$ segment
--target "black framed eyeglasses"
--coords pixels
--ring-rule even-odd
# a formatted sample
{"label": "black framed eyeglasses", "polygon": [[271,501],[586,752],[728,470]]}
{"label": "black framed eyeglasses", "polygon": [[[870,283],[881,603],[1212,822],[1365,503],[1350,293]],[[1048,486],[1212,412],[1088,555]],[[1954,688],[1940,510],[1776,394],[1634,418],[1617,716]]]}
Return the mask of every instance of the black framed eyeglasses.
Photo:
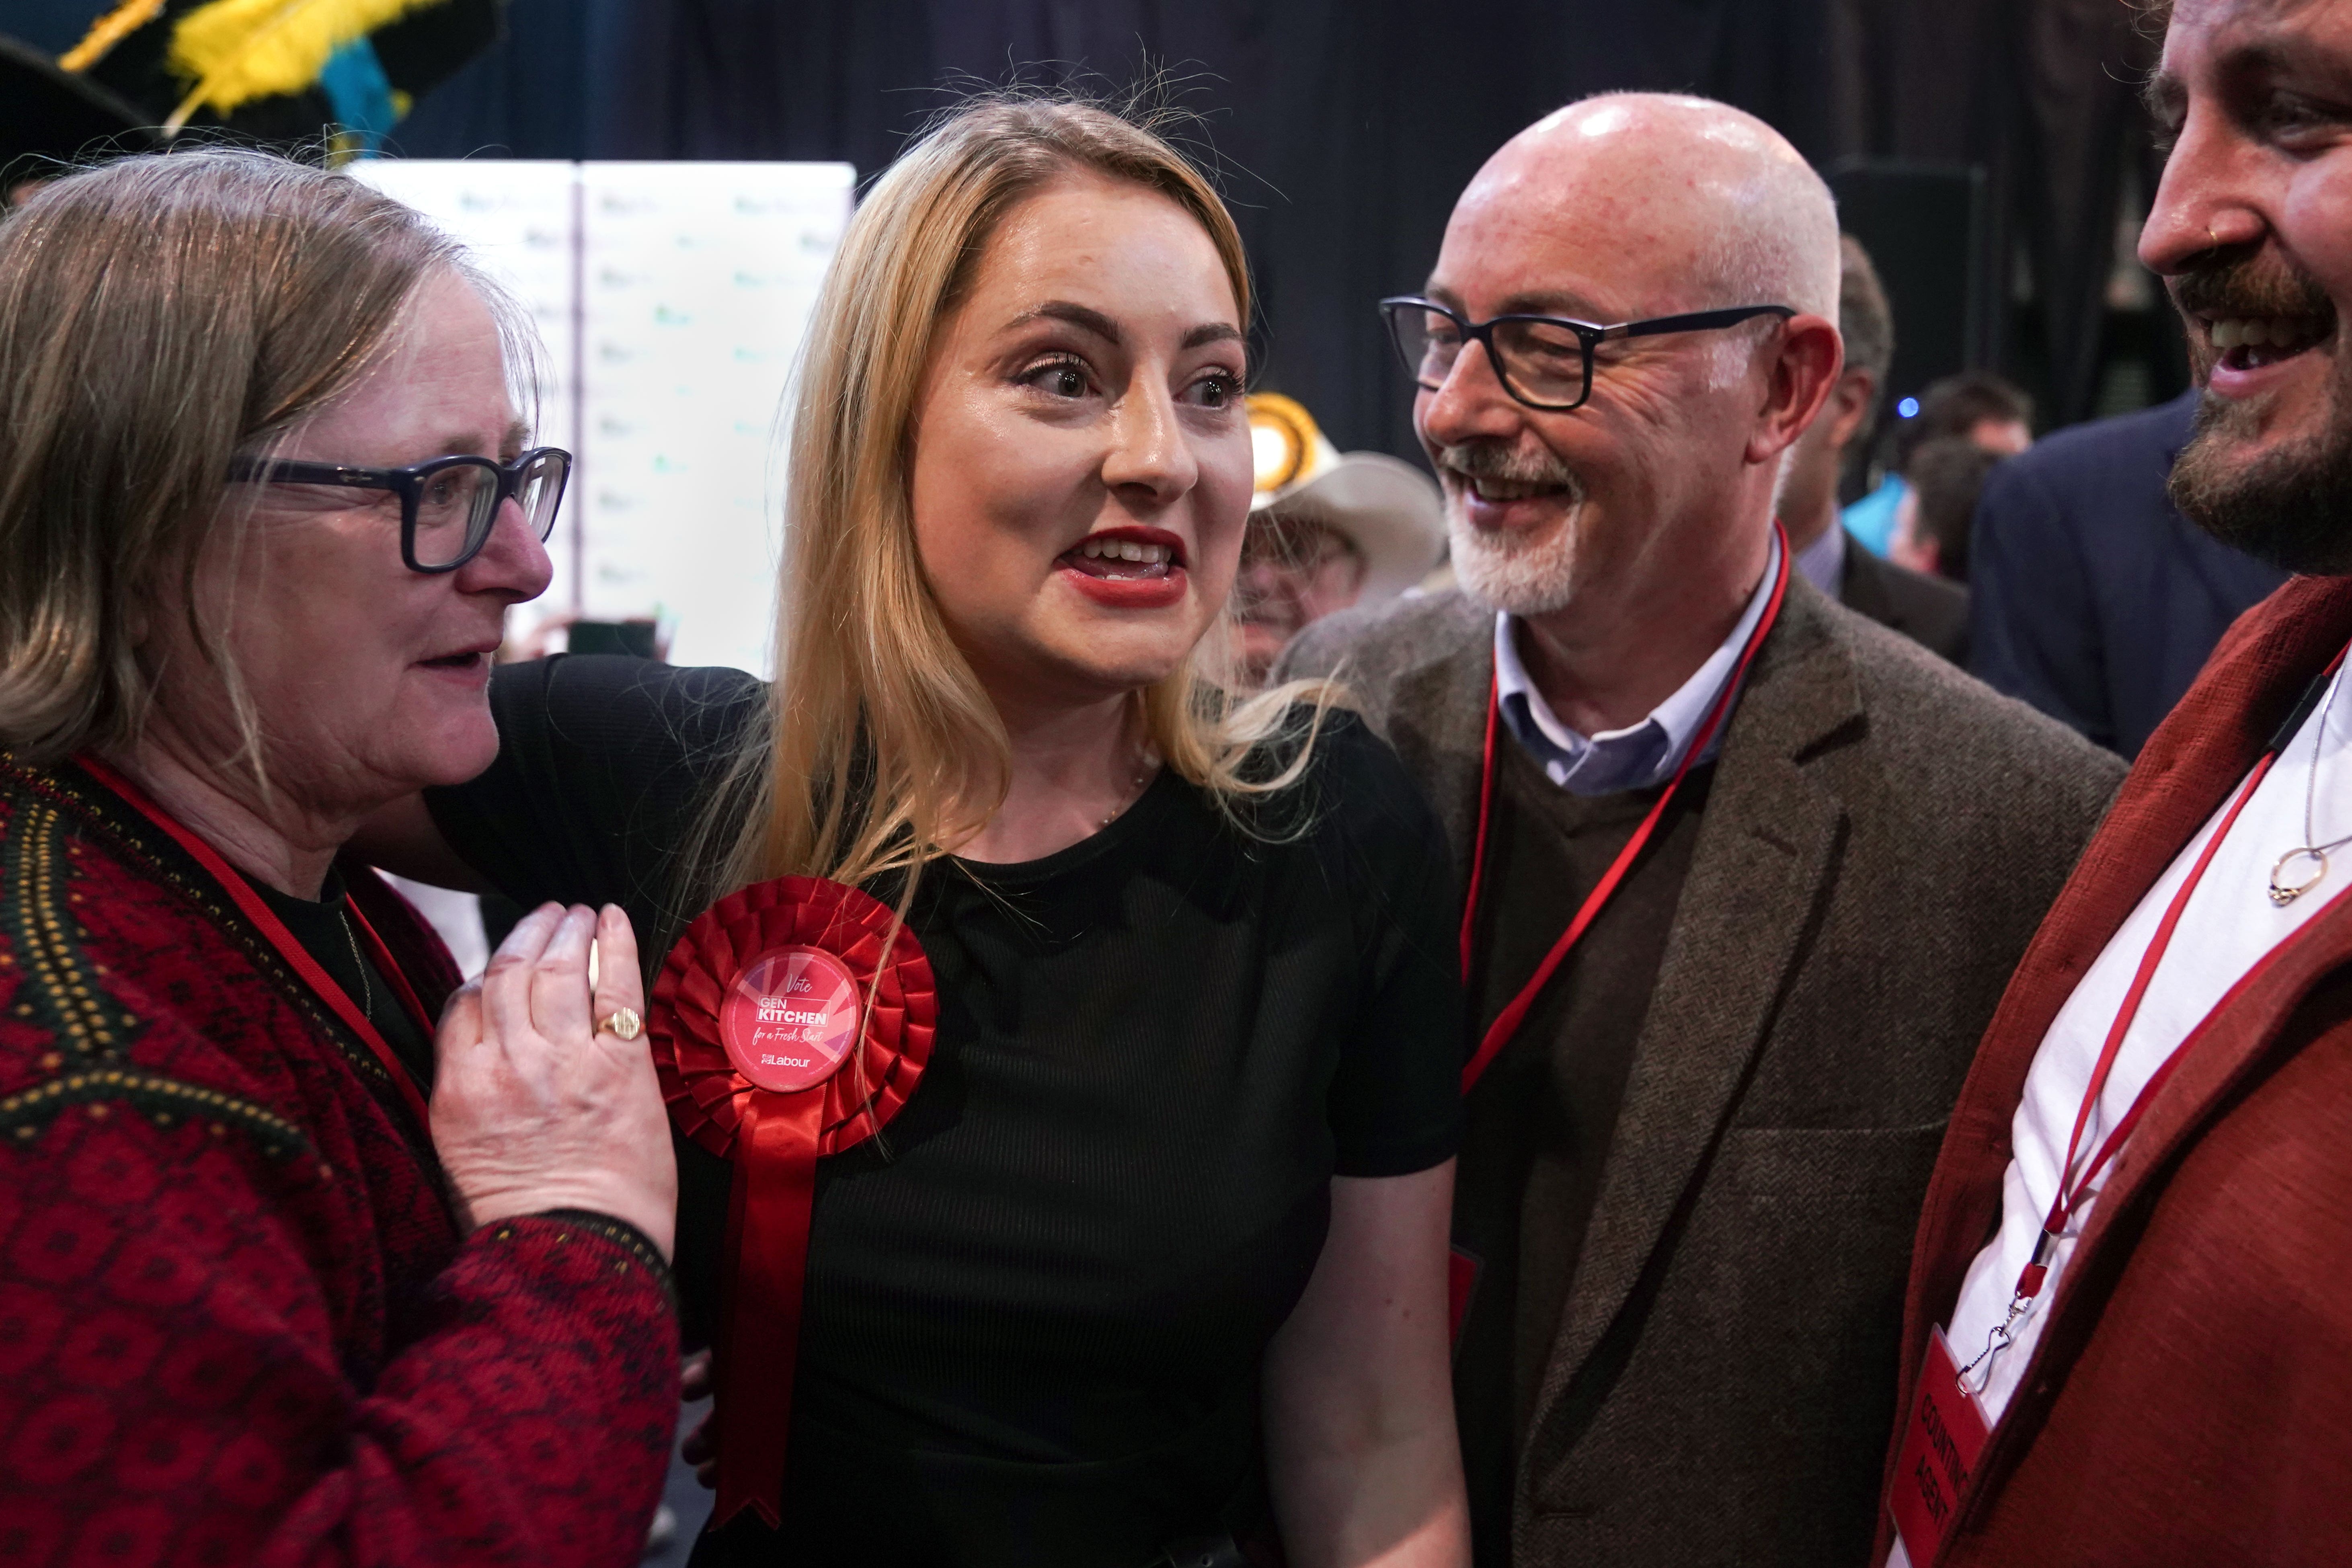
{"label": "black framed eyeglasses", "polygon": [[519,503],[527,524],[542,542],[551,534],[572,460],[570,452],[540,447],[504,463],[488,457],[457,454],[400,468],[376,468],[239,457],[232,460],[227,476],[232,481],[330,486],[389,492],[399,497],[402,511],[401,546],[404,563],[415,572],[434,574],[457,571],[480,552],[491,536],[500,507],[510,498]]}
{"label": "black framed eyeglasses", "polygon": [[1503,388],[1517,402],[1543,412],[1566,412],[1580,407],[1591,395],[1595,349],[1604,342],[1670,333],[1723,329],[1768,314],[1787,320],[1798,313],[1790,307],[1769,304],[1729,308],[1604,325],[1546,315],[1506,314],[1475,323],[1444,305],[1423,297],[1401,296],[1381,300],[1379,307],[1395,348],[1416,384],[1427,391],[1440,389],[1466,342],[1483,342]]}

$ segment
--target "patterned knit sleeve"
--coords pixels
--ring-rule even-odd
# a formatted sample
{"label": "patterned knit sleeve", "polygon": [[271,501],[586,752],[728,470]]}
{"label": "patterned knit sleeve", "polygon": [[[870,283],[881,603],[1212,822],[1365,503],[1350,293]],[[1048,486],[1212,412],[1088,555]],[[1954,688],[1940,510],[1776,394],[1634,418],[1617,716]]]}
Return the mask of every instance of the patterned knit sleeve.
{"label": "patterned knit sleeve", "polygon": [[[351,1129],[330,1117],[307,1129],[270,1112],[208,1042],[167,1016],[143,1018],[138,1052],[82,1071],[61,1035],[46,1050],[25,1004],[0,1016],[0,1560],[14,1564],[632,1564],[640,1555],[676,1417],[676,1329],[666,1267],[634,1229],[594,1215],[544,1215],[482,1227],[448,1252],[446,1224],[417,1175],[357,1158]],[[402,1276],[403,1250],[438,1252],[441,1267]]]}

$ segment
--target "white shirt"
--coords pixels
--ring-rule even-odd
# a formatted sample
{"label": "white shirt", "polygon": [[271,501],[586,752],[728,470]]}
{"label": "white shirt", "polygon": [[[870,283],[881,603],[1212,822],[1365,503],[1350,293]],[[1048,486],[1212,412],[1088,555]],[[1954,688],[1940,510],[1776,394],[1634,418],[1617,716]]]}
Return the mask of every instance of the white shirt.
{"label": "white shirt", "polygon": [[1793,563],[1794,569],[1831,599],[1841,601],[1848,545],[1846,531],[1842,523],[1834,521],[1816,540],[1797,551]]}
{"label": "white shirt", "polygon": [[[1638,724],[1586,737],[1559,719],[1535,687],[1517,649],[1517,616],[1498,612],[1496,626],[1495,658],[1498,708],[1507,729],[1537,759],[1553,783],[1579,795],[1597,795],[1656,785],[1671,780],[1715,702],[1732,678],[1749,637],[1764,613],[1778,573],[1781,545],[1776,530],[1763,576],[1729,637],[1688,679]],[[1719,749],[1727,723],[1718,727],[1698,761],[1704,762]]]}
{"label": "white shirt", "polygon": [[[2236,982],[2352,884],[2352,845],[2332,857],[2326,879],[2283,909],[2267,898],[2271,869],[2280,856],[2304,843],[2304,804],[2317,749],[2313,827],[2321,841],[2352,832],[2352,775],[2346,773],[2346,747],[2352,742],[2352,702],[2339,698],[2305,721],[2252,795],[2190,899],[2120,1048],[2077,1150],[2077,1169],[2089,1160],[2158,1069]],[[2011,1129],[2013,1157],[2005,1172],[2000,1229],[1971,1263],[1948,1328],[1955,1357],[1966,1366],[2007,1315],[2016,1282],[2059,1189],[2059,1168],[2096,1059],[2158,924],[2229,808],[2226,799],[2146,895],[2085,974],[2051,1025],[2031,1067]],[[2021,1382],[2072,1253],[2096,1205],[2087,1194],[2047,1258],[2048,1273],[2030,1311],[2011,1329],[2012,1342],[1992,1358],[1980,1401],[1989,1421],[1997,1421]],[[1909,1559],[1898,1543],[1888,1568],[1908,1568]],[[2290,880],[2308,876],[2307,862],[2287,867]]]}

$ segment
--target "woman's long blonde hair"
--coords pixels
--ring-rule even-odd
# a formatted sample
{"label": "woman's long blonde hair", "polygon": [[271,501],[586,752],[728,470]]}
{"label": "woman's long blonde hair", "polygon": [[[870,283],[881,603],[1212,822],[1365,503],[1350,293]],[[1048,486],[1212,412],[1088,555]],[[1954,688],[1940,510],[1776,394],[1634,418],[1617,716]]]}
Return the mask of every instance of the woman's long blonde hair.
{"label": "woman's long blonde hair", "polygon": [[[992,233],[1013,207],[1058,177],[1085,171],[1164,194],[1196,218],[1214,244],[1245,324],[1251,298],[1243,243],[1223,202],[1198,171],[1149,127],[1104,108],[1068,100],[998,95],[963,106],[911,147],[877,181],[852,220],[818,298],[792,405],[786,503],[787,543],[776,626],[777,674],[762,723],[751,726],[688,847],[688,911],[710,898],[777,875],[815,875],[851,884],[902,870],[901,910],[919,869],[982,827],[1002,802],[1009,773],[1010,742],[995,708],[948,631],[918,560],[908,482],[914,416],[936,336],[960,300]],[[1205,791],[1237,822],[1244,801],[1284,788],[1300,774],[1332,693],[1320,683],[1301,683],[1247,699],[1230,693],[1210,669],[1216,649],[1196,648],[1172,674],[1139,694],[1147,741],[1171,770]]]}

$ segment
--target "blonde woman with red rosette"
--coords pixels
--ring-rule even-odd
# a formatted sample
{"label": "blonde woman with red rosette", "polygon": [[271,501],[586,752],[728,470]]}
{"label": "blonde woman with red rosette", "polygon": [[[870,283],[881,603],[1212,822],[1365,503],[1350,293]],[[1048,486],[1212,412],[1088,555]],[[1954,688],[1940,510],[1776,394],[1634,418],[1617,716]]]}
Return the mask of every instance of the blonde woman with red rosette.
{"label": "blonde woman with red rosette", "polygon": [[[1463,1046],[1441,829],[1386,748],[1314,687],[1240,700],[1213,679],[1254,481],[1245,408],[1249,284],[1239,238],[1218,196],[1159,135],[1109,111],[1064,101],[986,100],[946,119],[874,184],[824,285],[792,408],[788,546],[772,689],[739,673],[572,656],[501,668],[492,685],[503,751],[487,775],[387,812],[369,837],[384,863],[526,900],[617,900],[660,955],[691,925],[655,1004],[681,1161],[679,1269],[690,1343],[719,1340],[719,1510],[697,1563],[1045,1565],[1466,1563],[1468,1542],[1447,1371],[1445,1239]],[[734,1115],[764,1102],[712,1053],[725,994],[793,1022],[835,1016],[790,988],[880,996],[866,1050],[908,1092],[869,1126],[843,1091],[804,1199],[772,1194]],[[796,1331],[719,1297],[782,1268]],[[759,970],[759,944],[840,963]],[[757,1451],[781,1479],[730,1490]]]}

